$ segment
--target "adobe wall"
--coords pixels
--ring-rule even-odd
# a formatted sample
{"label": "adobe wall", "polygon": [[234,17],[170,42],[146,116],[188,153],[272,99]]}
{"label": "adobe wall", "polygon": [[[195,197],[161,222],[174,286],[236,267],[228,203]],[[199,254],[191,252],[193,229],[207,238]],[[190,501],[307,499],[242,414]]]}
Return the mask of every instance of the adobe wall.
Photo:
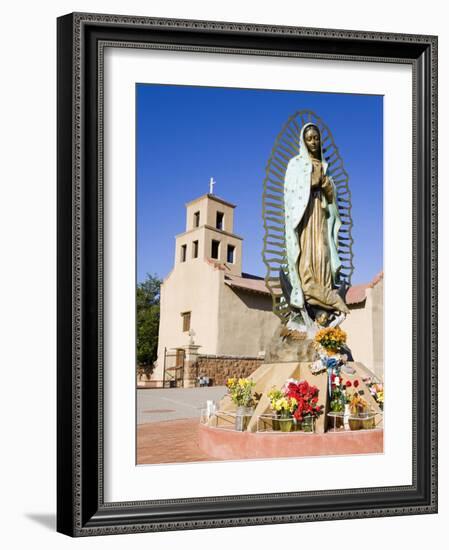
{"label": "adobe wall", "polygon": [[366,301],[359,305],[350,306],[350,313],[340,327],[348,333],[348,345],[351,349],[355,360],[364,364],[380,378],[383,379],[384,360],[383,329],[384,331],[383,312],[383,278],[372,287],[366,289]]}
{"label": "adobe wall", "polygon": [[194,339],[202,346],[201,351],[211,354],[217,353],[218,319],[218,300],[212,298],[219,295],[219,289],[223,284],[224,272],[198,258],[177,266],[164,281],[161,286],[160,317],[157,366],[151,378],[162,380],[163,376],[164,348],[171,349],[188,345],[190,340],[189,332],[183,332],[182,312],[191,312],[191,318],[190,325],[195,334]]}
{"label": "adobe wall", "polygon": [[217,355],[235,355],[257,357],[259,353],[265,352],[267,347],[280,323],[279,318],[272,312],[272,299],[270,294],[261,294],[233,289],[224,283],[220,288],[220,296],[218,322],[218,332],[220,336],[217,343]]}

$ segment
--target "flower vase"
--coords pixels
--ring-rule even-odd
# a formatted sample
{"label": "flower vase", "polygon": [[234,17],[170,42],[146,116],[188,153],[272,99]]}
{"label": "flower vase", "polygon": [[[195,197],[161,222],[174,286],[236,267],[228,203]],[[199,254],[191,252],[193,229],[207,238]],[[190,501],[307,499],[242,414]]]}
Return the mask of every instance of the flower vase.
{"label": "flower vase", "polygon": [[362,428],[365,429],[373,429],[375,426],[375,418],[373,414],[369,412],[361,414],[361,420]]}
{"label": "flower vase", "polygon": [[356,418],[349,418],[348,422],[349,424],[350,430],[360,430],[362,427],[362,421]]}
{"label": "flower vase", "polygon": [[302,429],[304,432],[313,433],[314,431],[314,418],[311,416],[307,416],[303,418],[302,423]]}
{"label": "flower vase", "polygon": [[339,430],[343,428],[344,428],[344,411],[332,410],[331,412],[336,414],[328,417],[328,429],[331,430]]}
{"label": "flower vase", "polygon": [[293,424],[293,419],[291,415],[287,414],[281,414],[279,421],[280,429],[283,432],[289,432],[292,430]]}
{"label": "flower vase", "polygon": [[235,430],[240,432],[246,431],[247,428],[254,410],[252,407],[238,406],[236,410],[235,423]]}

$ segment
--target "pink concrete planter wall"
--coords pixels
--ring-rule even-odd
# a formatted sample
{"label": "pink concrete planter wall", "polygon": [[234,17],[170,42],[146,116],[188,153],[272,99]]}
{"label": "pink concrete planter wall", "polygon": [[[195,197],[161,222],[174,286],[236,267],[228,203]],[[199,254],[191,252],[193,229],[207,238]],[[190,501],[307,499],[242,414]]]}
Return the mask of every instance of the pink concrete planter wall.
{"label": "pink concrete planter wall", "polygon": [[379,429],[341,432],[329,432],[322,434],[292,433],[261,433],[241,432],[211,427],[199,424],[199,446],[202,451],[214,458],[229,460],[259,458],[301,457],[310,456],[383,453],[383,430]]}

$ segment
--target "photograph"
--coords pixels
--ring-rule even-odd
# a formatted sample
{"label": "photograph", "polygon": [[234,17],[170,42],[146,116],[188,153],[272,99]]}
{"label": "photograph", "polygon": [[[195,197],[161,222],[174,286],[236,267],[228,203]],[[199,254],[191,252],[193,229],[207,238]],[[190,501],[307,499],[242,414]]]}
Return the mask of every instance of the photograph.
{"label": "photograph", "polygon": [[323,27],[319,28],[160,17],[69,12],[58,19],[58,317],[57,530],[71,537],[336,520],[437,512],[437,242],[436,238],[437,140],[437,37],[433,35]]}
{"label": "photograph", "polygon": [[2,373],[6,378],[2,395],[2,548],[42,550],[170,550],[287,550],[328,550],[327,546],[360,546],[364,549],[436,550],[447,537],[449,517],[449,431],[438,417],[444,413],[449,376],[444,357],[444,334],[448,324],[449,286],[444,284],[445,267],[449,268],[448,219],[449,185],[437,180],[449,137],[439,120],[448,120],[449,81],[447,3],[403,3],[380,0],[369,6],[353,0],[311,3],[173,0],[90,1],[85,5],[64,1],[7,3],[3,39],[2,129],[4,136],[2,214]]}
{"label": "photograph", "polygon": [[136,465],[140,465],[374,454],[384,452],[384,341],[384,268],[384,100],[383,95],[292,90],[172,85],[138,81],[135,86],[136,232]]}

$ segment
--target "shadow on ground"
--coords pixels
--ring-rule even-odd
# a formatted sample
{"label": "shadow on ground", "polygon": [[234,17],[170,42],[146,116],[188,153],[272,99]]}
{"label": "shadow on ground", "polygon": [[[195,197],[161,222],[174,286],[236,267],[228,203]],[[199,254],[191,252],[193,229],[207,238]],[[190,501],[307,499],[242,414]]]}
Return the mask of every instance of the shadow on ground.
{"label": "shadow on ground", "polygon": [[53,531],[56,531],[56,514],[31,513],[26,513],[25,517]]}

